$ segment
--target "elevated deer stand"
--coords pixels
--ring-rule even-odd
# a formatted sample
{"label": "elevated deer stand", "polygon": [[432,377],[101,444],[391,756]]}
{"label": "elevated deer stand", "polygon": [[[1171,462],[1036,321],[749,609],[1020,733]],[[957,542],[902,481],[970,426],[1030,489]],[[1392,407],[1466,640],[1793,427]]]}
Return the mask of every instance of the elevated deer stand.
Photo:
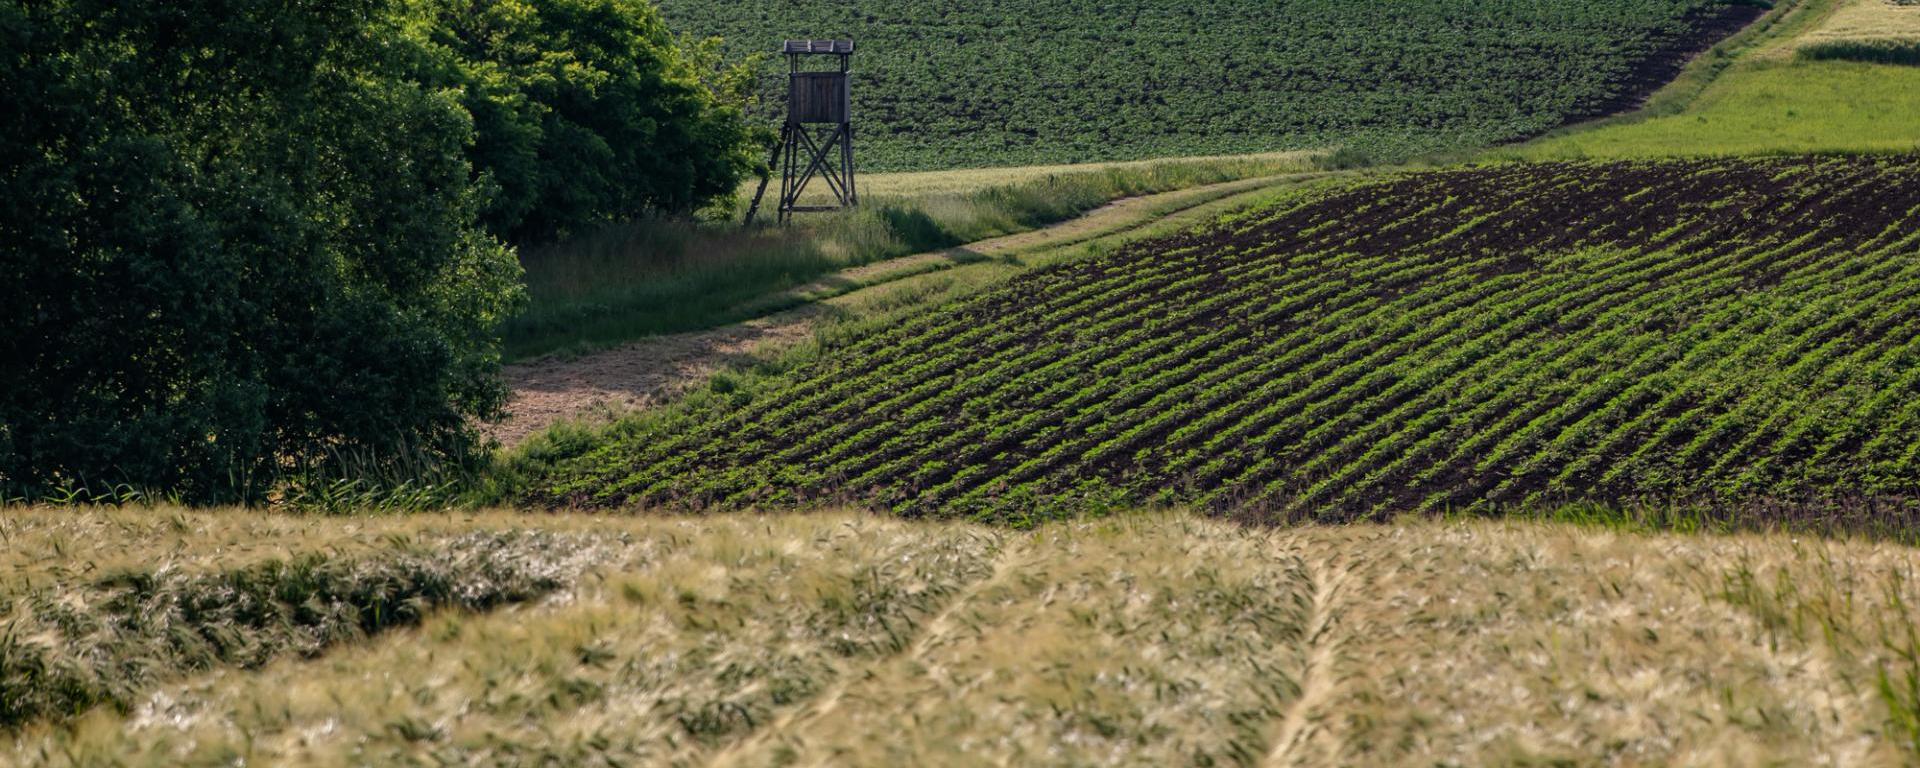
{"label": "elevated deer stand", "polygon": [[[853,130],[850,118],[849,72],[854,42],[842,40],[785,41],[784,51],[790,62],[789,113],[768,166],[779,168],[781,183],[777,220],[786,224],[795,213],[833,211],[858,205],[853,152]],[[836,205],[800,206],[798,201],[816,175],[824,179],[835,199]],[[832,56],[838,58],[838,71],[806,71],[802,62],[812,56]],[[745,220],[752,224],[771,177],[763,177]]]}

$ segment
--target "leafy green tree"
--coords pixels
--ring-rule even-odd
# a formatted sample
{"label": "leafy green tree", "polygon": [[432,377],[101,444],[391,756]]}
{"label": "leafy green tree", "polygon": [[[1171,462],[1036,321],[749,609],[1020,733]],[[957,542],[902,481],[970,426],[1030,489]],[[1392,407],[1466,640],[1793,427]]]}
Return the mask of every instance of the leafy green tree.
{"label": "leafy green tree", "polygon": [[279,476],[350,456],[366,463],[458,461],[477,444],[469,419],[494,414],[502,402],[494,328],[518,299],[518,268],[511,252],[476,224],[484,199],[467,158],[474,121],[456,95],[418,84],[417,67],[430,58],[389,0],[0,0],[0,93],[9,113],[0,140],[0,388],[0,487],[29,492],[57,485],[125,483],[207,501],[258,498]]}
{"label": "leafy green tree", "polygon": [[440,58],[433,69],[439,82],[456,90],[475,120],[474,165],[493,189],[483,219],[493,232],[513,242],[537,242],[653,212],[689,212],[732,194],[757,161],[755,130],[744,116],[753,72],[750,66],[720,67],[716,41],[680,43],[671,36],[652,3],[643,0],[424,0],[422,13],[431,21],[419,29]]}

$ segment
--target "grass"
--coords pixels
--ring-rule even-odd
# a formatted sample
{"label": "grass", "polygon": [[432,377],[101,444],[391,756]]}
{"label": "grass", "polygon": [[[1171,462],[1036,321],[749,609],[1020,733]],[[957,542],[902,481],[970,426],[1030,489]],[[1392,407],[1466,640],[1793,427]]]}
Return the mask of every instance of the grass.
{"label": "grass", "polygon": [[1496,157],[1531,160],[1753,155],[1816,152],[1908,152],[1920,150],[1920,68],[1835,61],[1765,61],[1757,59],[1731,70],[1683,113],[1557,137],[1514,150],[1495,152]]}
{"label": "grass", "polygon": [[570,242],[522,251],[531,305],[504,326],[505,354],[511,361],[559,351],[585,351],[644,336],[713,327],[783,308],[766,299],[839,270],[1032,229],[1070,219],[1116,199],[1312,169],[1316,154],[1285,154],[1112,165],[1088,169],[915,174],[900,182],[874,181],[875,189],[916,190],[894,197],[869,192],[859,210],[805,219],[788,229],[647,219],[609,227]]}
{"label": "grass", "polygon": [[1908,152],[1920,150],[1920,67],[1842,60],[1850,47],[1899,52],[1906,42],[1920,38],[1899,25],[1868,36],[1862,30],[1891,16],[1910,26],[1920,15],[1914,6],[1895,6],[1883,0],[1802,0],[1697,62],[1679,81],[1655,96],[1645,111],[1559,132],[1524,145],[1489,152],[1494,159],[1544,160],[1788,154],[1814,152]]}
{"label": "grass", "polygon": [[[187,671],[145,686],[120,706],[14,728],[0,736],[0,763],[30,765],[515,763],[768,765],[1109,764],[1137,765],[1690,764],[1900,765],[1913,760],[1915,551],[1896,544],[1775,534],[1677,535],[1510,521],[1460,520],[1279,530],[1244,527],[1170,511],[1061,522],[1026,531],[831,512],[811,515],[677,518],[546,516],[537,523],[568,542],[587,535],[611,548],[580,578],[567,578],[548,599],[485,611],[435,610],[409,626],[248,667]],[[195,533],[219,534],[231,513],[77,509],[11,511],[9,541],[38,553],[64,546],[99,552],[180,548],[206,557],[183,580],[258,567],[250,556],[228,564]],[[379,557],[381,536],[492,535],[527,525],[525,516],[490,514],[368,518],[252,516],[295,535],[301,549],[341,544]],[[92,577],[71,573],[42,586],[89,594]],[[113,656],[74,656],[74,665],[101,665]],[[185,530],[147,527],[170,516]]]}
{"label": "grass", "polygon": [[[1152,172],[1158,167],[1191,167],[1221,164],[1260,163],[1278,163],[1290,168],[1298,167],[1303,154],[1295,151],[1224,156],[1209,156],[1101,163],[970,168],[930,171],[866,174],[859,176],[860,192],[863,198],[890,200],[925,198],[940,196],[963,196],[992,189],[1046,181],[1052,178],[1107,171],[1132,172]],[[802,199],[802,203],[827,203],[832,199],[822,186],[815,184]]]}

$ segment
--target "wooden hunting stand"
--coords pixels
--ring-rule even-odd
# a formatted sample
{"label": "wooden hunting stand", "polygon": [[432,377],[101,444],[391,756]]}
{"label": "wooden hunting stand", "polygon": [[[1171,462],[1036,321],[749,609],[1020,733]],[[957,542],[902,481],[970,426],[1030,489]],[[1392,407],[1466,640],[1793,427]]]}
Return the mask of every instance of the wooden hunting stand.
{"label": "wooden hunting stand", "polygon": [[[849,85],[850,60],[855,44],[847,40],[786,40],[784,50],[790,64],[789,111],[779,140],[769,161],[769,170],[777,168],[782,179],[777,219],[785,225],[795,213],[831,211],[858,205],[854,158]],[[801,195],[816,175],[823,177],[838,203],[831,206],[798,206]],[[804,70],[804,62],[812,56],[832,56],[838,58],[838,70],[814,71]],[[745,219],[751,225],[772,177],[764,175]]]}

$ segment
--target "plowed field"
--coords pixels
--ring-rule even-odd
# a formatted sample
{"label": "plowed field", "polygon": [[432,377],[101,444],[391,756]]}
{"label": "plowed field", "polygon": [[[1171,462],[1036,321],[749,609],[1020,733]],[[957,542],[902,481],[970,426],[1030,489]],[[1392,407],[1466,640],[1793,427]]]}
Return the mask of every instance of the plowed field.
{"label": "plowed field", "polygon": [[1920,160],[1852,157],[1493,166],[1401,175],[1319,191],[1203,229],[1038,272],[998,289],[850,343],[776,384],[626,424],[613,439],[553,466],[536,495],[547,503],[702,508],[791,506],[847,501],[902,513],[1011,518],[1135,504],[1182,504],[1282,518],[1339,519],[1577,500],[1675,500],[1768,509],[1836,498],[1896,500],[1920,491]]}

